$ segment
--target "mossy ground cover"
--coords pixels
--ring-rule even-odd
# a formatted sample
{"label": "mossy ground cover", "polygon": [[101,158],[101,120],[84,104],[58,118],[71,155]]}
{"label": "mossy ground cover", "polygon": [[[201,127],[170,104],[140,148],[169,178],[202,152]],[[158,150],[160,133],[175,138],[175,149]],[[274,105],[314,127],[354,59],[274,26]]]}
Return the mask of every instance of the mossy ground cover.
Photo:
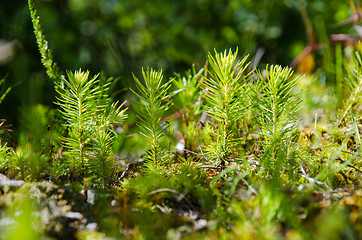
{"label": "mossy ground cover", "polygon": [[[334,86],[323,85],[319,71],[303,75],[278,65],[268,65],[263,68],[251,67],[248,56],[240,57],[237,50],[216,51],[209,53],[207,62],[199,70],[193,65],[189,71],[169,77],[158,70],[148,68],[140,69],[142,78],[134,77],[135,87],[130,88],[131,96],[123,103],[114,100],[114,79],[82,70],[63,73],[54,62],[33,3],[29,0],[29,7],[43,64],[49,77],[53,81],[56,97],[56,106],[51,108],[40,105],[25,106],[21,111],[22,131],[17,142],[12,139],[10,129],[3,120],[1,125],[0,172],[0,239],[359,239],[362,233],[361,202],[361,130],[360,100],[362,64],[358,48],[353,49],[353,54],[340,55],[335,66],[339,73],[339,83]],[[9,91],[4,90],[1,101]]]}

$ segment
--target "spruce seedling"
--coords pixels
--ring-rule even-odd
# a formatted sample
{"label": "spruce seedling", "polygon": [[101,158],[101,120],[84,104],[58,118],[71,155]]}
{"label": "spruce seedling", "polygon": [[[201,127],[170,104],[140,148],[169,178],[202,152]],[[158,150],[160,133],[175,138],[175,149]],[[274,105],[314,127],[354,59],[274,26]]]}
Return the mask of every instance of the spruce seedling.
{"label": "spruce seedling", "polygon": [[207,113],[213,120],[210,127],[206,128],[209,132],[208,134],[210,138],[205,147],[206,153],[214,160],[220,161],[224,165],[226,161],[230,160],[235,148],[240,140],[239,137],[239,131],[237,127],[237,123],[244,115],[248,106],[245,100],[246,99],[247,83],[250,76],[244,74],[246,68],[250,64],[246,63],[247,57],[239,61],[237,59],[237,51],[234,53],[230,50],[223,53],[217,53],[215,49],[215,58],[210,52],[208,56],[210,68],[208,71],[209,76],[206,81],[207,89],[205,95],[207,103],[206,108]]}
{"label": "spruce seedling", "polygon": [[154,164],[158,164],[161,158],[160,138],[165,135],[164,129],[166,121],[161,119],[165,114],[165,113],[171,106],[172,102],[168,100],[172,95],[167,92],[171,85],[173,79],[168,80],[166,83],[162,84],[163,76],[161,71],[157,71],[148,68],[145,72],[142,68],[142,72],[145,84],[143,84],[134,76],[139,94],[138,92],[131,90],[135,93],[139,100],[134,102],[139,120],[138,125],[142,134],[145,138],[150,147],[149,154],[149,158]]}
{"label": "spruce seedling", "polygon": [[65,88],[57,88],[57,91],[60,97],[58,97],[58,104],[62,109],[61,113],[66,121],[65,125],[69,131],[69,136],[64,138],[65,146],[69,151],[68,153],[69,157],[69,165],[76,170],[76,172],[84,176],[86,157],[86,152],[89,145],[91,134],[91,128],[95,123],[93,120],[93,110],[95,110],[95,97],[99,92],[99,87],[96,87],[97,82],[99,81],[96,76],[89,80],[89,72],[83,72],[80,70],[74,73],[70,72],[67,73],[68,79],[62,78]]}
{"label": "spruce seedling", "polygon": [[[255,118],[261,129],[261,138],[264,145],[264,153],[262,157],[262,161],[267,170],[275,170],[282,166],[282,162],[288,157],[288,150],[292,149],[293,141],[296,136],[297,122],[298,117],[296,115],[300,108],[300,101],[297,97],[298,93],[293,93],[292,91],[294,86],[300,81],[301,77],[292,78],[293,71],[286,67],[276,66],[267,66],[265,72],[257,71],[258,82],[252,89],[250,96],[254,111]],[[277,171],[275,174],[279,174]]]}
{"label": "spruce seedling", "polygon": [[65,154],[70,172],[77,179],[89,176],[93,176],[94,183],[100,183],[105,187],[109,182],[111,173],[114,169],[114,162],[112,156],[112,148],[114,137],[116,133],[113,129],[113,125],[119,125],[126,117],[125,113],[126,109],[122,110],[123,104],[119,106],[117,102],[114,104],[108,94],[111,82],[110,78],[101,84],[97,75],[89,80],[89,72],[77,71],[73,72],[67,72],[67,78],[59,73],[58,65],[53,61],[53,57],[44,34],[32,0],[28,0],[28,4],[32,19],[34,31],[42,61],[48,76],[55,82],[55,89],[59,95],[57,104],[61,107],[61,112],[66,122],[65,125],[68,130],[68,136],[62,138],[66,150]]}
{"label": "spruce seedling", "polygon": [[88,154],[89,162],[89,174],[95,176],[93,179],[96,184],[100,185],[104,188],[108,187],[112,181],[111,177],[115,170],[115,158],[113,155],[113,145],[116,134],[113,126],[119,126],[127,118],[126,109],[121,110],[124,103],[118,106],[118,102],[112,102],[111,97],[108,96],[110,81],[112,79],[108,79],[105,84],[100,86],[99,94],[96,97],[96,107],[95,111],[96,115],[93,115],[93,121],[97,123],[92,128],[91,139],[90,144],[91,148]]}
{"label": "spruce seedling", "polygon": [[[117,107],[117,103],[112,103],[107,93],[109,89],[109,81],[103,85],[99,85],[98,74],[89,80],[89,72],[84,72],[80,70],[74,73],[68,72],[68,79],[63,78],[60,84],[64,84],[65,88],[56,88],[59,95],[58,100],[58,105],[62,108],[61,112],[66,122],[65,126],[68,128],[68,136],[63,138],[67,152],[70,169],[74,169],[76,174],[78,174],[82,177],[87,176],[96,176],[95,182],[102,182],[104,188],[108,184],[110,175],[113,170],[112,149],[113,141],[115,134],[112,125],[119,125],[126,117],[125,113],[126,109],[122,110],[122,105]],[[89,165],[89,172],[86,171]]]}

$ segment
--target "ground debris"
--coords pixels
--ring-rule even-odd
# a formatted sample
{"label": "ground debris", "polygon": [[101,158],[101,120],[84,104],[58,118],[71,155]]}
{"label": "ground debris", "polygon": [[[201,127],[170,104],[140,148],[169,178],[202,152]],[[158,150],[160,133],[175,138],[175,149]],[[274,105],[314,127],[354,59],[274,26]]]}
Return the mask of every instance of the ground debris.
{"label": "ground debris", "polygon": [[[76,232],[86,229],[90,221],[87,219],[92,219],[90,207],[83,195],[72,190],[66,187],[59,186],[49,182],[43,181],[45,182],[29,183],[25,183],[18,189],[14,191],[9,191],[0,198],[0,219],[2,219],[0,226],[0,231],[12,225],[16,222],[14,219],[17,214],[21,214],[24,210],[21,205],[14,205],[14,203],[24,201],[24,199],[30,199],[32,203],[32,210],[31,208],[32,215],[37,216],[40,222],[38,225],[43,229],[38,229],[38,231],[44,232],[49,239],[68,239],[66,240],[76,239]],[[14,216],[5,216],[6,211],[1,211],[1,209],[8,209],[13,208],[15,212]]]}
{"label": "ground debris", "polygon": [[0,173],[0,187],[6,187],[4,186],[13,187],[18,187],[22,186],[25,182],[21,180],[12,180],[8,178],[3,174]]}

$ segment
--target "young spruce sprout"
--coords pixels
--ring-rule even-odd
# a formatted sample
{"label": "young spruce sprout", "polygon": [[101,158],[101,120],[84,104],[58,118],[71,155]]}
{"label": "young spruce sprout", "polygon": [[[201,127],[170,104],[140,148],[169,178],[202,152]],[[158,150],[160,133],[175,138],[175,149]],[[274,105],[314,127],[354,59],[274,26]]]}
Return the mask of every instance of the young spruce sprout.
{"label": "young spruce sprout", "polygon": [[208,128],[210,138],[205,147],[206,153],[213,159],[224,165],[226,161],[231,160],[233,154],[237,145],[240,141],[239,136],[239,131],[237,125],[238,122],[244,115],[248,106],[246,102],[247,83],[250,75],[245,73],[248,63],[246,64],[247,56],[241,60],[237,60],[237,51],[234,53],[230,50],[223,53],[217,53],[215,49],[215,58],[210,53],[208,58],[210,69],[208,69],[209,76],[206,81],[207,89],[205,95],[207,102],[206,108],[207,114],[211,117],[212,121]]}
{"label": "young spruce sprout", "polygon": [[142,84],[134,75],[134,79],[137,85],[138,92],[131,90],[135,93],[139,100],[134,102],[136,106],[135,110],[137,111],[139,120],[138,125],[140,129],[140,133],[144,136],[150,148],[148,157],[153,163],[157,165],[161,159],[162,152],[160,148],[160,138],[165,135],[164,129],[165,127],[166,121],[161,119],[173,103],[167,99],[171,96],[167,91],[171,86],[173,79],[171,79],[162,85],[163,78],[162,71],[157,71],[148,68],[145,72],[142,68],[142,72],[145,84]]}
{"label": "young spruce sprout", "polygon": [[99,83],[98,74],[89,80],[89,72],[84,72],[80,70],[74,73],[68,72],[68,80],[64,76],[61,83],[65,88],[56,88],[59,95],[58,100],[58,105],[62,108],[61,112],[66,122],[65,126],[68,128],[68,136],[63,138],[65,145],[67,158],[71,172],[75,174],[79,174],[79,177],[95,177],[94,183],[102,182],[103,186],[106,186],[114,167],[111,159],[113,140],[115,133],[112,125],[119,125],[126,117],[125,110],[121,109],[122,105],[117,107],[117,103],[111,103],[111,100],[107,93],[109,89],[110,80],[101,86]]}
{"label": "young spruce sprout", "polygon": [[80,70],[74,73],[70,72],[67,73],[68,79],[64,77],[62,78],[65,88],[57,88],[57,91],[60,97],[58,97],[58,103],[62,110],[61,112],[66,122],[65,126],[67,127],[69,132],[67,137],[64,138],[65,146],[69,151],[67,152],[69,163],[69,167],[72,168],[83,177],[86,165],[86,152],[89,145],[91,134],[91,127],[94,123],[92,120],[92,110],[94,110],[95,99],[94,98],[98,92],[99,87],[96,87],[98,82],[97,76],[96,76],[89,80],[89,72],[83,72]]}
{"label": "young spruce sprout", "polygon": [[291,150],[296,136],[297,124],[297,120],[298,116],[296,115],[300,108],[300,101],[297,97],[298,93],[296,94],[292,92],[293,88],[301,78],[299,77],[292,78],[293,71],[287,67],[275,66],[267,66],[265,72],[257,71],[258,82],[255,87],[251,88],[251,94],[249,94],[253,107],[255,118],[261,129],[261,138],[264,145],[264,153],[262,156],[262,162],[268,171],[274,171],[277,176],[279,168],[288,163],[284,160],[288,159],[289,150]]}

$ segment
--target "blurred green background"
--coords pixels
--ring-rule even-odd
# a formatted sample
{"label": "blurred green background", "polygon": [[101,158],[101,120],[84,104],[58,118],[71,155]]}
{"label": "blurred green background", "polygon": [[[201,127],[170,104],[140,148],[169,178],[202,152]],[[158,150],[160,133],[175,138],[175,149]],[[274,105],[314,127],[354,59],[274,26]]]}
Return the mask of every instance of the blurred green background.
{"label": "blurred green background", "polygon": [[[147,0],[36,0],[35,5],[55,60],[63,72],[67,70],[88,69],[94,74],[104,72],[105,76],[120,78],[116,89],[120,91],[119,98],[126,98],[128,89],[132,84],[132,73],[139,77],[141,67],[148,66],[163,69],[165,76],[170,77],[176,72],[185,72],[194,62],[197,68],[201,68],[205,63],[207,52],[215,48],[219,51],[229,48],[238,48],[241,55],[250,54],[251,60],[256,54],[262,58],[256,62],[262,65],[266,63],[288,65],[301,53],[311,38],[316,42],[328,41],[328,36],[336,32],[358,36],[353,23],[332,27],[328,25],[343,21],[353,15],[353,1],[327,0],[186,0],[179,1],[161,0],[155,1]],[[42,104],[51,106],[55,100],[53,85],[41,64],[26,0],[2,0],[0,4],[0,79],[6,76],[6,86],[12,86],[12,90],[0,107],[0,118],[4,118],[17,130],[19,110],[25,105]],[[325,63],[318,59],[318,51],[314,56],[315,67],[327,71]],[[306,22],[313,30],[313,35],[306,35]]]}

